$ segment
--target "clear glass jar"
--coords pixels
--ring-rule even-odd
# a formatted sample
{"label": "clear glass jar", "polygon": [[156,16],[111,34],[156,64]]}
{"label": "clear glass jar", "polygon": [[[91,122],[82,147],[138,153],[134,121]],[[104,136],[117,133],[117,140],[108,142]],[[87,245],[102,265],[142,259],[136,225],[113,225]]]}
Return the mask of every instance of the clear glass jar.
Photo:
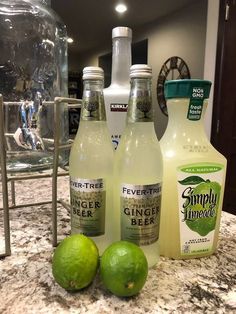
{"label": "clear glass jar", "polygon": [[[7,170],[12,171],[28,171],[41,170],[52,166],[52,155],[54,130],[53,117],[53,101],[56,96],[67,96],[67,80],[68,76],[67,57],[67,37],[66,28],[62,21],[51,9],[47,0],[2,0],[0,6],[0,45],[1,49],[0,60],[0,92],[3,96],[4,102],[4,112],[5,134],[7,149]],[[68,138],[68,117],[66,105],[60,104],[60,142],[65,143]],[[68,152],[63,152],[59,158],[59,164],[65,164],[68,160]]]}

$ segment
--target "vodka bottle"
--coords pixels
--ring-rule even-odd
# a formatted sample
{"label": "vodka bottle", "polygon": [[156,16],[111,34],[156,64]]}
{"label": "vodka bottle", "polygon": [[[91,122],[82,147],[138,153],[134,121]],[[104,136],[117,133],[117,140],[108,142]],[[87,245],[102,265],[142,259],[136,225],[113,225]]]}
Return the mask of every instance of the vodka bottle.
{"label": "vodka bottle", "polygon": [[112,187],[113,157],[114,151],[107,126],[105,108],[103,94],[103,69],[96,67],[86,67],[83,71],[83,75],[84,85],[80,124],[71,150],[69,163],[71,202],[71,233],[82,233],[92,238],[96,243],[101,254],[106,247],[114,241],[113,224]]}
{"label": "vodka bottle", "polygon": [[163,155],[163,186],[160,231],[160,254],[168,257],[182,259],[207,256],[213,253],[216,249],[218,237],[225,181],[226,159],[212,146],[207,137],[204,129],[203,120],[206,108],[211,85],[211,82],[199,80],[176,80],[172,81],[168,81],[165,86],[165,94],[167,101],[169,120],[167,128],[160,142]]}
{"label": "vodka bottle", "polygon": [[126,127],[115,155],[114,176],[114,208],[117,216],[116,220],[121,222],[117,226],[120,239],[130,241],[139,245],[143,250],[148,260],[149,267],[155,265],[159,259],[159,250],[158,246],[161,193],[162,171],[162,157],[158,141],[154,129],[151,93],[151,68],[146,65],[133,65],[130,72],[131,82],[131,86]]}
{"label": "vodka bottle", "polygon": [[108,88],[104,89],[104,96],[106,108],[107,119],[109,131],[112,139],[113,144],[116,150],[118,145],[125,126],[130,86],[129,81],[129,74],[131,63],[131,46],[132,30],[127,27],[117,27],[112,30],[112,39],[113,43],[112,54],[112,73],[111,84]]}

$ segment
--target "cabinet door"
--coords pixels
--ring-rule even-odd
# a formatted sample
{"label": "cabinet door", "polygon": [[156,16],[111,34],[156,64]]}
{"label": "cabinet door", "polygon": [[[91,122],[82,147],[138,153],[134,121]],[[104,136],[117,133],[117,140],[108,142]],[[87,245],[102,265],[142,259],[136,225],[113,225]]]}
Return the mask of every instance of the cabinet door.
{"label": "cabinet door", "polygon": [[236,87],[235,83],[236,71],[236,0],[220,0],[220,9],[218,35],[217,54],[216,68],[213,112],[212,131],[212,144],[226,157],[228,162],[226,182],[225,195],[223,209],[236,215],[236,133]]}

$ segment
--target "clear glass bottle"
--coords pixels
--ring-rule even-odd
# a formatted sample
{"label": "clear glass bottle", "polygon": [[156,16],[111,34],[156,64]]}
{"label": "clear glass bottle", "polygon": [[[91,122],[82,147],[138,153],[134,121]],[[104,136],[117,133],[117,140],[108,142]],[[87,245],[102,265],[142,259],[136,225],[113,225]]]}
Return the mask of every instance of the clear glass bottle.
{"label": "clear glass bottle", "polygon": [[104,89],[104,96],[106,108],[107,119],[109,131],[111,135],[112,141],[115,148],[116,149],[119,143],[122,134],[124,130],[127,112],[129,93],[130,89],[129,74],[131,63],[131,50],[132,30],[127,27],[117,27],[112,30],[112,72],[111,85],[107,88]]}
{"label": "clear glass bottle", "polygon": [[217,244],[224,189],[226,165],[226,160],[210,143],[205,133],[203,121],[212,82],[200,80],[175,80],[173,81],[168,81],[165,86],[165,94],[167,101],[169,120],[167,128],[160,142],[163,158],[163,184],[161,214],[160,233],[160,253],[164,256],[179,259],[199,257],[210,255],[215,251]]}
{"label": "clear glass bottle", "polygon": [[151,81],[152,75],[151,68],[146,65],[133,65],[130,70],[131,86],[126,127],[115,155],[114,176],[114,208],[116,216],[116,220],[121,222],[116,227],[116,231],[119,235],[120,239],[130,241],[139,245],[143,250],[147,258],[150,267],[156,264],[159,259],[159,245],[158,241],[159,233],[159,225],[161,194],[162,172],[162,158],[159,145],[154,128],[151,89]]}
{"label": "clear glass bottle", "polygon": [[115,223],[113,212],[114,212],[112,200],[112,187],[113,163],[114,151],[107,126],[103,92],[103,70],[98,67],[86,67],[83,71],[84,86],[80,121],[78,130],[71,150],[69,164],[71,200],[71,233],[82,233],[92,238],[96,243],[99,249],[101,255],[105,248],[115,240],[113,231]]}
{"label": "clear glass bottle", "polygon": [[[26,171],[41,170],[52,166],[53,132],[53,107],[52,102],[56,96],[67,96],[67,78],[68,74],[67,63],[67,38],[66,27],[58,16],[50,9],[50,0],[14,0],[10,1],[2,0],[0,4],[0,44],[1,48],[0,61],[0,92],[4,97],[5,133],[7,148],[7,170],[12,171]],[[68,116],[65,104],[60,104],[60,142],[65,143],[68,139]],[[60,154],[59,163],[62,165],[68,162],[68,151]]]}

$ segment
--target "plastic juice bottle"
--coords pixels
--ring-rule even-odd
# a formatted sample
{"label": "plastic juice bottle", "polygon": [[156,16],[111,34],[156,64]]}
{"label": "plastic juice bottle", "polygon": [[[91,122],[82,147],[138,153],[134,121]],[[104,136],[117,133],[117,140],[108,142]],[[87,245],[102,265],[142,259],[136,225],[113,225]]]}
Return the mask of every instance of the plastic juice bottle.
{"label": "plastic juice bottle", "polygon": [[160,147],[154,129],[152,104],[151,93],[151,81],[152,75],[151,68],[146,65],[133,65],[130,70],[131,86],[127,117],[127,122],[126,127],[115,155],[114,176],[114,211],[117,216],[117,227],[120,235],[120,239],[134,242],[142,248],[148,260],[149,267],[155,265],[159,259],[159,248],[158,243],[161,194],[162,172],[162,159]]}
{"label": "plastic juice bottle", "polygon": [[101,255],[105,248],[115,240],[113,230],[113,224],[112,183],[112,176],[114,151],[107,126],[105,108],[103,96],[103,69],[96,67],[86,67],[83,71],[84,86],[82,104],[81,115],[79,127],[71,150],[69,164],[71,207],[71,233],[82,233],[92,238],[96,243],[99,249]]}
{"label": "plastic juice bottle", "polygon": [[111,85],[107,88],[104,89],[104,94],[106,109],[108,127],[112,140],[115,150],[119,143],[122,134],[124,130],[127,112],[129,93],[130,89],[129,74],[131,63],[131,50],[132,30],[127,27],[117,27],[112,29],[112,70]]}
{"label": "plastic juice bottle", "polygon": [[173,81],[167,81],[165,85],[165,95],[167,102],[169,116],[169,120],[167,128],[160,142],[163,158],[163,185],[160,230],[160,249],[161,255],[168,257],[179,259],[192,258],[206,256],[211,254],[215,251],[217,244],[224,190],[226,166],[226,160],[209,142],[204,130],[203,119],[205,113],[211,85],[211,82],[202,80],[175,80]]}

